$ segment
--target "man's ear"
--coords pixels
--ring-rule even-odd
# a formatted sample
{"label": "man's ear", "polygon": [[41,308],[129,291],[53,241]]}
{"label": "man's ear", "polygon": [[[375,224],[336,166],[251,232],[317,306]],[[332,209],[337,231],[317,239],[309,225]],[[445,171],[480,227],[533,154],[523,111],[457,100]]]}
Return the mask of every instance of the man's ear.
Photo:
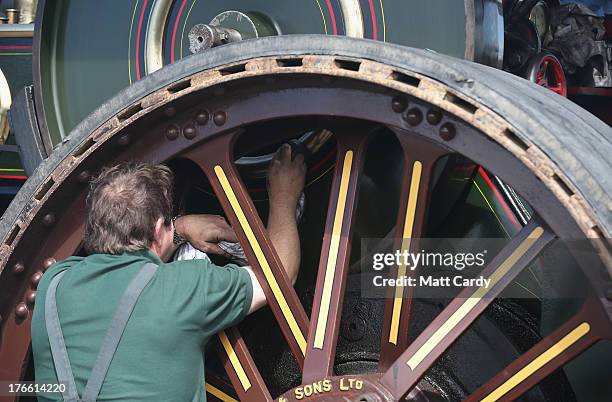
{"label": "man's ear", "polygon": [[163,239],[163,236],[164,222],[163,218],[158,218],[155,225],[154,237],[153,242],[155,246],[160,247],[161,247]]}

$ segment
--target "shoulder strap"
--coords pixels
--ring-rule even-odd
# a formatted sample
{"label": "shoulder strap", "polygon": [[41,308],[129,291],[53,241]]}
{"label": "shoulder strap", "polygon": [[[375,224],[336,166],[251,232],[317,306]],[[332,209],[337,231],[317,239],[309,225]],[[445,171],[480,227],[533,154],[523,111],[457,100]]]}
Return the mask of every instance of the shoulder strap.
{"label": "shoulder strap", "polygon": [[[127,287],[119,303],[118,307],[105,336],[99,353],[85,388],[82,401],[87,402],[94,402],[97,398],[116,350],[121,339],[128,321],[141,293],[153,277],[158,267],[152,263],[148,263],[140,270]],[[47,327],[54,361],[59,381],[67,384],[66,392],[62,394],[66,402],[79,401],[73,374],[69,362],[65,344],[58,317],[55,294],[59,281],[65,272],[65,270],[52,279],[48,292],[45,305]]]}
{"label": "shoulder strap", "polygon": [[59,383],[67,384],[62,394],[64,401],[69,402],[74,402],[78,400],[78,394],[67,352],[64,339],[59,320],[56,302],[56,290],[60,280],[67,271],[64,270],[54,276],[50,283],[45,300],[45,322],[50,344],[52,357],[54,362],[57,378]]}

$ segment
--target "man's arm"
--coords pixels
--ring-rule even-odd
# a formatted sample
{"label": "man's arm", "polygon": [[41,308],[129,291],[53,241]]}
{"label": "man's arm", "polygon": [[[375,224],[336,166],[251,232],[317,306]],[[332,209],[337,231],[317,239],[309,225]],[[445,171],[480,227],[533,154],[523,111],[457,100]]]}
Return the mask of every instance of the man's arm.
{"label": "man's arm", "polygon": [[[268,234],[286,272],[291,284],[295,284],[299,270],[301,257],[299,236],[295,214],[297,205],[300,195],[303,190],[305,181],[306,166],[302,155],[298,155],[292,160],[292,150],[288,144],[284,144],[277,152],[270,164],[268,172],[267,182],[269,199]],[[253,312],[266,304],[266,299],[262,288],[251,269],[247,267],[253,283],[253,299],[249,312]]]}

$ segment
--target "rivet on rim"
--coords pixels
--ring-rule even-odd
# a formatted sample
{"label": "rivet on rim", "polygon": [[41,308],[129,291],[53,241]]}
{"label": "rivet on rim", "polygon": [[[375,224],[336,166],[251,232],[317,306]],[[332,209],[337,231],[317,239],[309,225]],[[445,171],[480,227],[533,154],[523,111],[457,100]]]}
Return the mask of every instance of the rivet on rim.
{"label": "rivet on rim", "polygon": [[209,118],[209,113],[205,110],[200,110],[196,112],[195,119],[197,124],[200,125],[204,125],[208,122]]}
{"label": "rivet on rim", "polygon": [[130,141],[130,139],[129,135],[125,134],[120,136],[117,143],[121,146],[125,146],[129,145]]}
{"label": "rivet on rim", "polygon": [[450,123],[446,123],[440,127],[439,134],[442,139],[446,141],[448,141],[454,138],[456,134],[456,130],[454,125]]}
{"label": "rivet on rim", "polygon": [[426,117],[427,122],[431,124],[431,125],[435,125],[439,123],[440,122],[442,118],[442,113],[438,110],[432,109],[427,112]]}
{"label": "rivet on rim", "polygon": [[31,277],[31,284],[35,287],[37,287],[38,283],[39,283],[41,278],[43,274],[41,271],[36,271]]}
{"label": "rivet on rim", "polygon": [[77,178],[79,182],[85,184],[89,183],[91,176],[90,172],[87,170],[83,170],[78,174],[78,178]]}
{"label": "rivet on rim", "polygon": [[175,125],[171,125],[167,127],[166,132],[165,134],[167,139],[172,140],[174,140],[178,138],[180,129]]}
{"label": "rivet on rim", "polygon": [[15,263],[12,268],[14,274],[21,274],[25,269],[23,262],[19,261]]}
{"label": "rivet on rim", "polygon": [[54,225],[56,220],[55,215],[52,213],[48,213],[42,218],[42,222],[44,226],[50,227]]}
{"label": "rivet on rim", "polygon": [[401,96],[396,96],[392,99],[391,106],[393,111],[397,113],[400,113],[404,111],[407,107],[408,103],[405,97]]}
{"label": "rivet on rim", "polygon": [[227,117],[226,113],[223,111],[216,111],[213,115],[213,119],[214,123],[218,126],[225,124]]}
{"label": "rivet on rim", "polygon": [[46,258],[43,263],[43,268],[45,271],[52,265],[56,263],[56,259],[52,257],[48,257],[50,258]]}
{"label": "rivet on rim", "polygon": [[27,292],[25,296],[25,302],[30,305],[33,305],[35,301],[36,295],[36,291],[32,290],[32,291]]}
{"label": "rivet on rim", "polygon": [[29,312],[29,310],[26,304],[22,302],[17,305],[15,309],[15,313],[16,317],[22,319],[26,318]]}
{"label": "rivet on rim", "polygon": [[423,119],[423,113],[417,108],[412,108],[403,117],[406,122],[412,126],[415,126],[421,123]]}
{"label": "rivet on rim", "polygon": [[168,106],[170,107],[165,108],[163,112],[165,116],[170,117],[174,117],[172,116],[176,115],[176,108],[172,106]]}
{"label": "rivet on rim", "polygon": [[195,138],[197,132],[195,127],[192,123],[188,123],[184,125],[182,129],[182,133],[185,138],[190,140]]}

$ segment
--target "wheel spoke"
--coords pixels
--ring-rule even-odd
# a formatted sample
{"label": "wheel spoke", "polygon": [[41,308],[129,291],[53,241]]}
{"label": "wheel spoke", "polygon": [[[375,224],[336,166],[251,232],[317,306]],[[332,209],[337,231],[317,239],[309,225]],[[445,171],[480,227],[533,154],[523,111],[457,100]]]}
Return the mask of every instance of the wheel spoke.
{"label": "wheel spoke", "polygon": [[332,370],[336,346],[350,252],[350,244],[359,179],[368,136],[355,136],[356,128],[353,133],[336,133],[338,144],[338,154],[330,198],[314,297],[308,340],[308,345],[302,379],[303,383],[310,382],[332,374]]}
{"label": "wheel spoke", "polygon": [[395,398],[399,398],[412,389],[429,368],[477,318],[486,308],[503,290],[538,254],[553,238],[553,235],[533,218],[496,256],[480,274],[484,277],[490,279],[489,287],[466,287],[460,293],[433,321],[402,354],[384,374],[381,381],[393,394]]}
{"label": "wheel spoke", "polygon": [[255,402],[264,401],[272,401],[272,398],[252,358],[244,341],[235,327],[220,332],[217,334],[221,344],[220,353],[221,360],[238,396],[241,401],[251,401]]}
{"label": "wheel spoke", "polygon": [[206,377],[205,388],[207,395],[207,400],[210,401],[233,402],[238,402],[237,396],[236,396],[231,384],[227,383],[226,381],[219,377],[212,371],[206,371]]}
{"label": "wheel spoke", "polygon": [[574,358],[601,339],[609,337],[610,329],[607,316],[601,313],[601,308],[594,297],[590,297],[580,312],[513,362],[494,377],[475,391],[467,398],[467,402],[483,401],[492,402],[500,400],[512,401],[537,384],[547,376]]}
{"label": "wheel spoke", "polygon": [[198,164],[208,177],[213,188],[240,242],[244,248],[249,263],[263,288],[270,307],[300,367],[303,365],[306,348],[306,336],[308,325],[308,319],[304,309],[293,287],[288,280],[286,273],[254,205],[233,164],[231,145],[233,140],[232,136],[224,136],[210,143],[206,150],[197,147],[184,156]]}
{"label": "wheel spoke", "polygon": [[[419,249],[419,238],[422,237],[428,202],[431,173],[436,162],[446,151],[430,142],[405,133],[397,133],[404,152],[405,164],[405,174],[402,187],[394,237],[394,250],[403,250],[413,251]],[[401,354],[408,347],[408,334],[411,311],[413,288],[398,285],[386,300],[381,341],[381,347],[379,365],[381,371],[385,371]],[[390,277],[399,278],[406,276],[413,276],[417,274],[417,270],[407,271],[404,265],[392,267]]]}

